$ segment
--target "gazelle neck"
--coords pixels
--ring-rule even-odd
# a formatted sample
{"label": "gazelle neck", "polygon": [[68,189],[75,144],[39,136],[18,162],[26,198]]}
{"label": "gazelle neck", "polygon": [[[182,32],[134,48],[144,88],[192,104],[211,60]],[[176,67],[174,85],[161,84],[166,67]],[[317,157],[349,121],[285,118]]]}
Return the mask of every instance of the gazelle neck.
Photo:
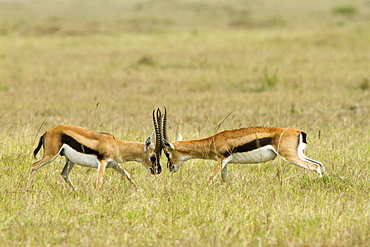
{"label": "gazelle neck", "polygon": [[182,154],[182,160],[197,159],[195,158],[206,159],[214,159],[216,158],[216,154],[212,147],[212,138],[204,138],[206,139],[186,140],[180,141],[176,141],[172,143],[174,146],[176,151],[177,151]]}
{"label": "gazelle neck", "polygon": [[[118,152],[117,157],[124,162],[131,161],[143,162],[144,156],[144,143],[138,142],[132,142],[118,141],[117,145],[118,147]],[[126,152],[129,148],[130,152]]]}

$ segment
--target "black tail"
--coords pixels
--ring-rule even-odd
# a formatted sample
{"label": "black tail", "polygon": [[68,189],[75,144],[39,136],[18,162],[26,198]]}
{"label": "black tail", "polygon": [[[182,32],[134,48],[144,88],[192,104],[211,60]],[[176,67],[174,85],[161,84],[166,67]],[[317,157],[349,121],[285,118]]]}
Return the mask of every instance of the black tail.
{"label": "black tail", "polygon": [[306,144],[307,144],[307,137],[306,139],[307,136],[305,132],[301,132],[302,138],[302,142]]}
{"label": "black tail", "polygon": [[37,147],[36,148],[33,152],[34,157],[36,158],[37,153],[38,153],[42,146],[44,141],[44,138],[45,134],[41,136]]}

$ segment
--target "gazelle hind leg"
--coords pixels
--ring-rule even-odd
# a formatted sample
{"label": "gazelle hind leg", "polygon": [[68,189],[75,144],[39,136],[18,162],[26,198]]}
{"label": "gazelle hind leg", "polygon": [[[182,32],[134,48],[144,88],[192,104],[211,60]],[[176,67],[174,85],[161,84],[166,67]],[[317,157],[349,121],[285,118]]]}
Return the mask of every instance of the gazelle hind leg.
{"label": "gazelle hind leg", "polygon": [[298,146],[298,155],[300,159],[309,164],[312,164],[317,166],[317,170],[313,170],[321,177],[322,177],[322,174],[325,173],[325,170],[321,162],[311,159],[306,156],[305,157],[304,151],[306,144],[302,142],[301,138],[300,140],[300,144]]}
{"label": "gazelle hind leg", "polygon": [[29,191],[32,180],[35,172],[40,168],[55,160],[56,158],[59,154],[58,154],[54,156],[45,156],[40,159],[32,164],[31,166],[28,180],[26,190]]}
{"label": "gazelle hind leg", "polygon": [[71,188],[75,191],[76,191],[76,189],[72,182],[70,181],[69,174],[70,172],[73,168],[75,164],[72,162],[67,158],[66,157],[66,162],[65,166],[64,166],[62,171],[61,174],[63,178]]}
{"label": "gazelle hind leg", "polygon": [[321,163],[308,158],[303,154],[303,149],[296,150],[298,151],[292,153],[291,150],[288,152],[281,151],[279,154],[280,157],[287,162],[313,171],[319,175],[321,178],[324,171],[324,169]]}
{"label": "gazelle hind leg", "polygon": [[115,165],[117,166],[113,166],[114,171],[115,170],[127,178],[135,188],[135,190],[138,190],[139,188],[138,186],[134,181],[126,170],[119,164]]}
{"label": "gazelle hind leg", "polygon": [[[225,159],[226,158],[218,158],[217,160],[217,164],[212,173],[209,177],[208,182],[211,184],[216,176],[217,176],[221,169],[222,177],[226,179],[227,170],[227,165],[230,160],[231,160],[232,156],[230,155],[229,157]],[[224,170],[225,168],[226,170]]]}
{"label": "gazelle hind leg", "polygon": [[299,158],[294,158],[290,159],[286,159],[287,161],[288,162],[302,167],[313,171],[316,173],[321,177],[322,177],[322,175],[321,166],[319,164],[308,162]]}
{"label": "gazelle hind leg", "polygon": [[295,146],[296,141],[296,137],[290,135],[290,139],[285,139],[285,142],[281,142],[276,150],[274,150],[282,159],[288,162],[302,167],[313,171],[321,177],[325,170],[321,162],[316,161],[309,158],[304,155],[304,150],[306,146],[305,135],[301,133],[298,137],[298,146]]}
{"label": "gazelle hind leg", "polygon": [[325,169],[322,164],[321,162],[314,160],[309,158],[304,155],[303,151],[303,149],[301,153],[299,153],[299,157],[306,162],[309,163],[318,165],[318,168],[320,172],[319,175],[321,176],[325,173]]}

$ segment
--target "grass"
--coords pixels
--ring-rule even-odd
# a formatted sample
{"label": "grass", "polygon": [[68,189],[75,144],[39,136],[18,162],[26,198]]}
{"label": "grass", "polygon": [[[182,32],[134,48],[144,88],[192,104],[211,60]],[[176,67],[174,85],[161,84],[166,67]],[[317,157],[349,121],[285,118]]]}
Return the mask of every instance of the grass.
{"label": "grass", "polygon": [[[32,246],[173,246],[367,246],[370,236],[369,164],[370,148],[368,42],[369,10],[366,1],[288,1],[275,2],[268,0],[253,3],[238,1],[112,1],[101,2],[71,1],[0,2],[0,133],[2,147],[0,151],[0,245],[9,246],[27,245]],[[111,133],[121,140],[144,141],[152,131],[151,110],[165,105],[169,111],[169,136],[172,141],[180,131],[185,139],[202,138],[221,130],[257,125],[302,128],[308,135],[307,155],[324,163],[328,175],[320,179],[313,173],[277,160],[259,165],[230,165],[228,182],[221,183],[219,177],[213,185],[207,185],[206,180],[214,165],[213,161],[189,160],[176,175],[164,170],[159,176],[152,176],[138,163],[126,163],[125,167],[142,189],[136,193],[128,181],[112,170],[107,170],[102,190],[96,191],[94,187],[96,170],[78,167],[71,172],[71,179],[79,190],[75,194],[59,175],[63,166],[61,158],[39,170],[35,175],[30,194],[25,192],[29,166],[33,161],[32,152],[42,131],[60,124],[71,124]],[[349,7],[355,11],[345,13]]]}
{"label": "grass", "polygon": [[336,15],[341,15],[350,16],[354,15],[357,11],[356,7],[352,6],[338,6],[332,9],[332,13]]}

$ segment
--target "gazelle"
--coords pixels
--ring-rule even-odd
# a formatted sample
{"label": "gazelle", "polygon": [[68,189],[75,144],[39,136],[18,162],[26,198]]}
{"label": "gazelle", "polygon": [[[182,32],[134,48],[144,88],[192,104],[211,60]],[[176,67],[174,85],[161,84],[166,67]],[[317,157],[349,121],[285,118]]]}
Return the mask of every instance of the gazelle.
{"label": "gazelle", "polygon": [[[98,169],[96,185],[99,190],[101,186],[106,168],[112,168],[126,177],[133,185],[137,190],[138,187],[129,174],[120,164],[129,161],[136,161],[141,163],[153,174],[157,174],[161,173],[160,158],[162,146],[161,141],[161,131],[156,123],[155,111],[153,111],[153,118],[155,129],[151,136],[146,139],[145,143],[122,141],[107,133],[101,133],[77,126],[65,125],[61,125],[48,130],[41,136],[37,147],[33,152],[35,158],[42,146],[43,148],[43,157],[35,162],[31,165],[27,188],[29,190],[34,173],[43,166],[53,161],[60,155],[66,157],[66,164],[62,170],[61,174],[65,181],[75,190],[74,186],[70,180],[69,174],[75,164]],[[158,119],[161,120],[161,113],[158,108],[156,115]]]}
{"label": "gazelle", "polygon": [[321,177],[325,170],[321,163],[304,156],[304,149],[306,146],[306,134],[302,131],[296,129],[290,128],[256,127],[250,127],[223,131],[207,138],[192,140],[182,140],[181,135],[177,141],[171,143],[167,141],[166,124],[166,111],[163,118],[162,134],[164,147],[163,149],[168,160],[167,165],[168,169],[173,172],[177,172],[184,162],[190,159],[205,159],[216,160],[217,164],[208,180],[210,184],[221,170],[221,177],[224,182],[227,176],[227,167],[228,163],[237,163],[241,164],[258,163],[266,162],[272,160],[277,156],[281,158],[285,161],[304,168],[314,171]]}

